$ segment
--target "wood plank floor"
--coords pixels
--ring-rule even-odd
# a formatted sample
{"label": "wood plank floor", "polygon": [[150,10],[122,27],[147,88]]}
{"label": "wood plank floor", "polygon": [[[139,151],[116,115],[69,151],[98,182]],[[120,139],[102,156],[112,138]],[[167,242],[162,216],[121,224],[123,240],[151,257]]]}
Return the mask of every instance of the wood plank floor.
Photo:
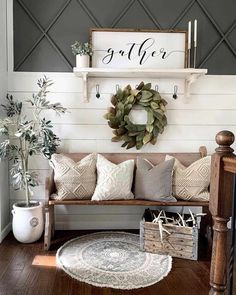
{"label": "wood plank floor", "polygon": [[0,295],[95,295],[154,295],[158,294],[163,295],[203,295],[208,294],[209,290],[210,251],[203,240],[200,244],[200,256],[198,261],[192,261],[180,259],[173,259],[173,266],[171,271],[167,277],[158,283],[150,287],[127,291],[108,288],[99,288],[74,280],[61,270],[55,266],[55,254],[57,249],[65,242],[70,239],[88,232],[78,231],[56,231],[56,239],[49,252],[42,251],[43,245],[43,240],[33,244],[19,244],[10,233],[0,246]]}

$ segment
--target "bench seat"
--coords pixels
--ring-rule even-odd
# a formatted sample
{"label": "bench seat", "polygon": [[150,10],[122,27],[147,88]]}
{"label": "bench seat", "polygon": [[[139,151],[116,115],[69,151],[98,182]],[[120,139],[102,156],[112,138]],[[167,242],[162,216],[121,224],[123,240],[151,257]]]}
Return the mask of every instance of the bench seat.
{"label": "bench seat", "polygon": [[78,200],[72,199],[74,200],[49,200],[49,205],[107,205],[128,206],[197,206],[208,207],[210,202],[206,201],[185,201],[169,202],[165,202],[151,201],[139,199],[139,200],[134,199],[126,200],[103,200],[99,201],[83,200]]}

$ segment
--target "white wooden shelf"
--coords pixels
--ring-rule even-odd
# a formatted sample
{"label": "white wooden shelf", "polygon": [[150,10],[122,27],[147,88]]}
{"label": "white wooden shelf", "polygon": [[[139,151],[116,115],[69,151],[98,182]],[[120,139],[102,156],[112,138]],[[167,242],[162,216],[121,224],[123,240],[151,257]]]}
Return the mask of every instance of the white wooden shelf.
{"label": "white wooden shelf", "polygon": [[151,78],[174,79],[185,79],[185,96],[189,98],[190,89],[190,85],[196,81],[200,76],[207,74],[207,69],[195,69],[191,68],[177,69],[133,69],[121,68],[123,69],[115,68],[78,68],[74,67],[73,71],[76,76],[83,79],[83,91],[84,101],[88,102],[88,77],[111,78],[131,78],[140,77]]}

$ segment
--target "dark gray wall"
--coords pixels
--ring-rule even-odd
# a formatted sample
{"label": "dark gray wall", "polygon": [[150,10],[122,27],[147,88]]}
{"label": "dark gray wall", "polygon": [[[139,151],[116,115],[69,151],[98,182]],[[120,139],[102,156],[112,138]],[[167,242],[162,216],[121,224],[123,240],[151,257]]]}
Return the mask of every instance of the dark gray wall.
{"label": "dark gray wall", "polygon": [[71,52],[70,46],[75,40],[88,41],[90,27],[120,28],[187,29],[188,20],[198,19],[199,28],[198,41],[198,56],[197,67],[209,69],[209,74],[236,74],[236,0],[231,0],[14,0],[14,66],[16,71],[72,71],[75,59]]}

